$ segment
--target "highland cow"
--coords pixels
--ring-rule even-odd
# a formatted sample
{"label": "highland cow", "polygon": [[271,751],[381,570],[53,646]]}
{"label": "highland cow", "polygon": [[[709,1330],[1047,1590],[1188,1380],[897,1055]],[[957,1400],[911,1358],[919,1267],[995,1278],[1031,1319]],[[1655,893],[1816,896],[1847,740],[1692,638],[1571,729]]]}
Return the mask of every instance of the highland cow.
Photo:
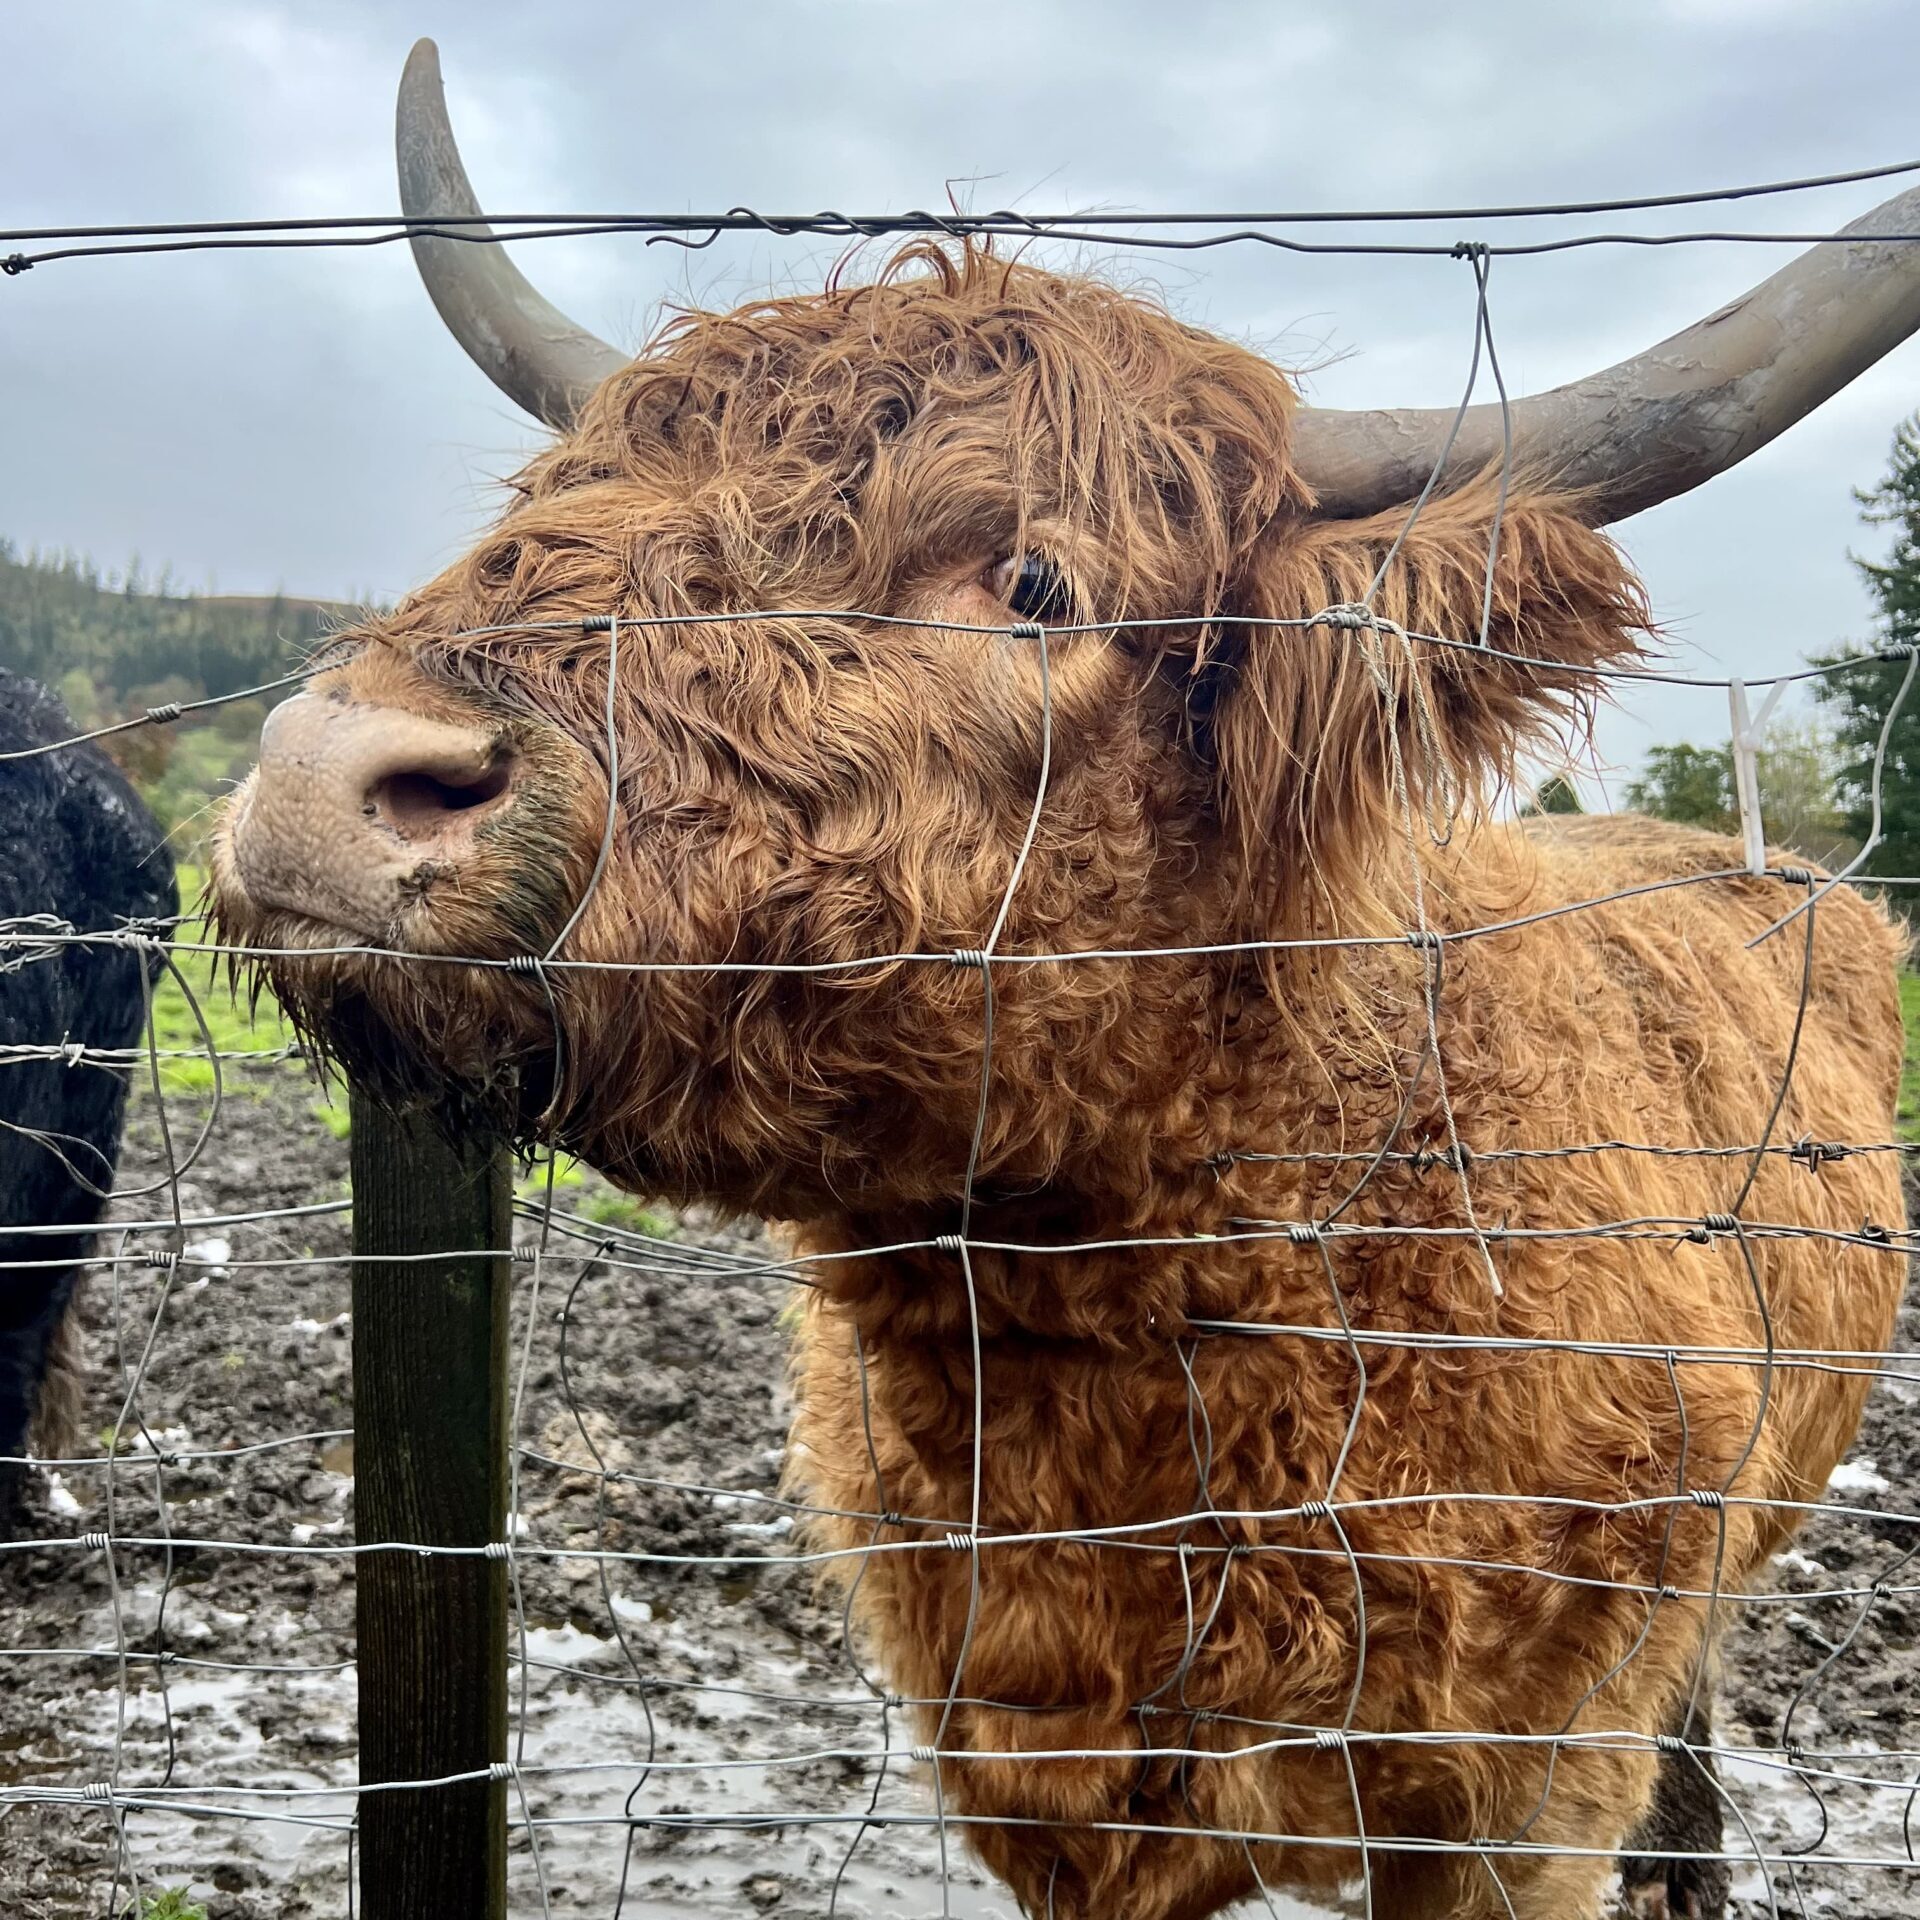
{"label": "highland cow", "polygon": [[[143,1032],[145,1001],[139,956],[123,947],[41,941],[37,926],[95,933],[173,915],[177,906],[174,866],[160,829],[116,767],[92,744],[42,752],[78,731],[62,703],[34,682],[0,670],[0,925],[12,925],[22,941],[0,956],[0,1539],[15,1530],[24,1456],[64,1453],[71,1444],[81,1370],[72,1311],[80,1267],[114,1178],[129,1074],[125,1065],[43,1050],[125,1051]],[[61,1233],[22,1233],[25,1227],[72,1229]]]}
{"label": "highland cow", "polygon": [[[678,319],[631,363],[568,325],[492,249],[421,236],[415,246],[442,315],[500,384],[558,428],[490,533],[275,714],[216,848],[218,908],[303,1024],[393,1094],[446,1085],[634,1188],[788,1222],[811,1253],[792,1474],[848,1554],[864,1634],[940,1755],[945,1806],[1033,1915],[1198,1920],[1265,1884],[1327,1890],[1367,1868],[1379,1915],[1588,1916],[1666,1767],[1649,1855],[1715,1803],[1704,1763],[1659,1742],[1686,1727],[1719,1579],[1736,1588],[1781,1544],[1850,1441],[1867,1380],[1742,1354],[1883,1346],[1901,1283],[1899,1183],[1889,1158],[1731,1151],[1889,1138],[1901,1049],[1890,923],[1844,887],[1767,939],[1812,880],[1751,872],[1730,842],[1633,818],[1501,825],[1490,797],[1543,728],[1579,727],[1598,668],[1632,669],[1648,640],[1643,592],[1603,525],[1703,479],[1774,435],[1920,320],[1920,267],[1898,246],[1827,246],[1652,355],[1514,409],[1515,477],[1506,501],[1483,468],[1502,423],[1470,413],[1431,500],[1408,522],[1449,417],[1315,414],[1267,362],[1115,289],[955,246],[911,246],[876,283]],[[410,213],[473,215],[425,44],[403,85],[399,148]],[[1718,1910],[1724,1870],[1655,1858],[1634,1870],[1643,1912]],[[1912,195],[1861,230],[1920,224]],[[1551,1750],[1568,1726],[1634,1736]],[[1608,1142],[1731,1150],[1659,1157]]]}

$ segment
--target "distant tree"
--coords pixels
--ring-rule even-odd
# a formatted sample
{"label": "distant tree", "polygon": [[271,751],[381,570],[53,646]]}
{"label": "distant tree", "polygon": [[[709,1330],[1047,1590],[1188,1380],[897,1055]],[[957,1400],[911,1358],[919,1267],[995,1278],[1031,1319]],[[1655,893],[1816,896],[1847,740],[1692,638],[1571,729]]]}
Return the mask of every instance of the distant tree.
{"label": "distant tree", "polygon": [[1671,821],[1732,833],[1738,824],[1731,750],[1726,747],[1700,747],[1685,742],[1650,747],[1641,773],[1625,788],[1628,808]]}
{"label": "distant tree", "polygon": [[[1837,796],[1841,774],[1839,745],[1833,737],[1811,721],[1777,723],[1768,729],[1755,758],[1765,839],[1826,865],[1842,862],[1858,847]],[[1640,775],[1626,786],[1626,803],[1633,810],[1727,834],[1739,832],[1739,812],[1731,747],[1676,743],[1652,747]]]}
{"label": "distant tree", "polygon": [[[1861,663],[1815,682],[1816,692],[1832,714],[1840,753],[1838,792],[1849,830],[1861,841],[1872,831],[1873,765],[1880,735],[1912,663],[1903,657],[1884,661],[1870,656],[1894,646],[1920,644],[1920,414],[1902,421],[1894,433],[1887,472],[1874,488],[1855,491],[1866,525],[1893,529],[1892,547],[1885,561],[1852,558],[1876,605],[1876,637],[1871,644],[1850,643],[1814,658],[1822,666],[1855,659]],[[1883,840],[1868,860],[1864,871],[1886,875],[1920,873],[1920,674],[1889,730],[1881,781]]]}
{"label": "distant tree", "polygon": [[1841,772],[1840,749],[1835,737],[1810,719],[1797,723],[1777,723],[1768,729],[1757,754],[1757,774],[1766,839],[1827,865],[1841,865],[1857,851],[1859,842],[1838,799]]}
{"label": "distant tree", "polygon": [[1576,815],[1586,812],[1578,788],[1570,775],[1563,771],[1549,776],[1537,785],[1530,799],[1518,807],[1519,816],[1523,818],[1541,815]]}

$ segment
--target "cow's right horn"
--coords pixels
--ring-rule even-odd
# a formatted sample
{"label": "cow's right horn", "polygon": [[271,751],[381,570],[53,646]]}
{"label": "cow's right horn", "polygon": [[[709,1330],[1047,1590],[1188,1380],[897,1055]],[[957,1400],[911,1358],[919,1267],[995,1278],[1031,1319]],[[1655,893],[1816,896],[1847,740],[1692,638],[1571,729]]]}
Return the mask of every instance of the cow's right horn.
{"label": "cow's right horn", "polygon": [[[1888,201],[1842,230],[1844,238],[1814,246],[1738,299],[1636,356],[1562,387],[1514,401],[1509,410],[1514,457],[1532,479],[1578,493],[1589,524],[1609,524],[1683,493],[1737,464],[1801,419],[1920,327],[1920,194],[1919,187]],[[1439,484],[1444,488],[1500,460],[1504,426],[1497,402],[1469,406],[1457,424],[1455,408],[1354,411],[1302,409],[1296,420],[1295,461],[1330,517],[1354,517],[1394,507],[1418,495],[1454,433]]]}

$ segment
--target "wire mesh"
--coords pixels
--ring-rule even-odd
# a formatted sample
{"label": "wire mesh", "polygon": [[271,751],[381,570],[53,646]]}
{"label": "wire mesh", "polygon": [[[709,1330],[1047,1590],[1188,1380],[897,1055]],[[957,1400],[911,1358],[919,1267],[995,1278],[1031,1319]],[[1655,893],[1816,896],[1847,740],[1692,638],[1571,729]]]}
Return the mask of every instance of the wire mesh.
{"label": "wire mesh", "polygon": [[[1017,622],[992,630],[1034,659],[1040,747],[1032,804],[979,947],[817,962],[578,959],[562,951],[603,877],[618,825],[614,688],[622,644],[687,621],[823,618],[983,632],[866,609],[771,608],[728,616],[595,617],[560,625],[605,636],[607,815],[590,885],[547,950],[505,959],[342,946],[419,967],[565,974],[826,975],[943,967],[977,979],[983,1032],[973,1143],[949,1228],[880,1245],[801,1250],[697,1213],[651,1214],[552,1154],[524,1180],[516,1210],[510,1527],[481,1551],[510,1568],[513,1756],[482,1775],[509,1783],[514,1911],[637,1915],[729,1909],[990,1914],[1012,1902],[967,1860],[963,1839],[1038,1833],[1061,1850],[1033,1912],[1095,1911],[1056,1882],[1076,1836],[1119,1832],[1185,1850],[1196,1886],[1241,1884],[1256,1911],[1390,1913],[1431,1855],[1467,1861],[1456,1910],[1546,1914],[1557,1866],[1612,1860],[1618,1841],[1587,1803],[1608,1757],[1646,1758],[1717,1817],[1707,1842],[1672,1833],[1638,1858],[1731,1875],[1743,1911],[1804,1914],[1909,1885],[1920,1751],[1902,1742],[1920,1510],[1865,1457],[1790,1500],[1742,1485],[1777,1402],[1843,1380],[1880,1382],[1868,1432],[1890,1451],[1920,1379],[1907,1323],[1888,1348],[1777,1342],[1762,1264],[1790,1243],[1906,1261],[1915,1231],[1892,1217],[1844,1225],[1749,1211],[1763,1169],[1821,1182],[1854,1158],[1906,1160],[1903,1139],[1824,1139],[1788,1125],[1803,1022],[1818,985],[1820,901],[1859,876],[1878,839],[1885,744],[1915,678],[1911,647],[1779,678],[1906,660],[1873,769],[1875,832],[1851,868],[1829,880],[1795,864],[1681,873],[1461,927],[1429,908],[1430,852],[1452,829],[1422,714],[1389,729],[1388,804],[1412,913],[1391,932],[1037,951],[1002,946],[1049,800],[1055,751],[1054,648],[1076,636],[1196,622]],[[93,1910],[113,1914],[177,1879],[214,1887],[250,1912],[338,1911],[353,1894],[356,1808],[370,1792],[431,1792],[440,1781],[356,1782],[351,1575],[367,1553],[459,1551],[354,1538],[344,1155],[290,1037],[223,1047],[186,961],[234,957],[194,922],[81,930],[47,913],[0,924],[0,978],[79,944],[120,944],[157,957],[199,1044],[165,1045],[152,1007],[142,1048],[96,1048],[67,1032],[0,1049],[0,1116],[10,1064],[131,1075],[140,1090],[85,1309],[114,1361],[95,1385],[96,1444],[38,1461],[39,1524],[0,1546],[9,1706],[0,1711],[0,1820]],[[1013,1241],[982,1228],[981,1156],[994,1082],[996,997],[1012,969],[1278,955],[1321,948],[1406,950],[1422,1048],[1385,1134],[1354,1143],[1249,1138],[1193,1167],[1196,1181],[1311,1172],[1330,1198],[1298,1218],[1234,1212],[1208,1232]],[[1763,885],[1780,896],[1769,938],[1798,947],[1798,1004],[1765,1127],[1752,1139],[1610,1138],[1503,1147],[1451,1098],[1450,963],[1468,946],[1681,890]],[[1144,1518],[1059,1527],[999,1523],[979,1268],[1112,1254],[1300,1261],[1326,1310],[1311,1320],[1185,1313],[1160,1342],[1183,1387],[1181,1500]],[[960,1301],[967,1363],[955,1392],[968,1495],[957,1511],[894,1508],[873,1421],[875,1357],[849,1320],[872,1505],[828,1507],[782,1485],[788,1296],[822,1295],[835,1272],[878,1260],[917,1262]],[[1617,1372],[1680,1436],[1667,1490],[1594,1501],[1521,1487],[1490,1484],[1355,1491],[1349,1469],[1377,1381],[1458,1358]],[[1372,1724],[1368,1674],[1420,1657],[1376,1619],[1443,1568],[1498,1586],[1518,1615],[1623,1594],[1644,1621],[1554,1727]],[[976,1691],[973,1664],[992,1570],[1061,1554],[1151,1562],[1179,1606],[1133,1632],[1161,1652],[1160,1678],[1126,1703],[1124,1740],[1051,1739],[1075,1703]],[[1684,1288],[1688,1260],[1725,1262],[1752,1294],[1750,1340],[1650,1342],[1503,1312],[1507,1251],[1556,1241],[1657,1251]],[[1340,1380],[1341,1417],[1263,1505],[1216,1497],[1238,1367],[1273,1354]],[[1252,1589],[1327,1597],[1343,1675],[1308,1718],[1264,1716],[1216,1688]],[[862,1631],[862,1586],[900,1560],[961,1567],[953,1653],[936,1685],[902,1694]],[[1537,1759],[1538,1800],[1506,1824],[1385,1830],[1366,1816],[1379,1784],[1448,1756],[1449,1779],[1520,1749]],[[1241,621],[1266,645],[1329,632],[1356,650],[1391,707],[1419,649],[1464,649],[1523,669],[1568,668],[1489,645],[1500,513],[1494,514],[1478,634],[1407,633],[1365,600],[1297,620]],[[1369,1319],[1366,1272],[1425,1243],[1470,1246],[1486,1291],[1425,1327]],[[1715,1208],[1582,1218],[1580,1168],[1679,1166],[1721,1183]],[[1677,1730],[1611,1722],[1608,1701],[1678,1610],[1696,1623]],[[1688,1386],[1733,1372],[1753,1382],[1752,1426],[1724,1472],[1695,1471]],[[1100,1819],[1048,1784],[1119,1766],[1183,1818]],[[1768,1583],[1746,1592],[1723,1577],[1733,1527],[1787,1531],[1814,1508],[1820,1555],[1781,1545]],[[1262,1804],[1208,1780],[1266,1766],[1314,1783],[1297,1826],[1201,1812]],[[1459,1224],[1356,1214],[1386,1173],[1452,1188]],[[1560,1217],[1510,1217],[1511,1177],[1546,1165],[1565,1175]],[[1475,247],[1471,374],[1498,376],[1485,247]],[[1640,1571],[1544,1549],[1582,1533],[1659,1543]],[[970,1772],[1018,1769],[1030,1806],[977,1810]],[[1699,677],[1575,668],[1617,692]],[[1704,1578],[1669,1578],[1681,1536],[1710,1542]],[[1878,1707],[1857,1671],[1870,1654],[1899,1677]],[[22,1284],[69,1261],[13,1261]],[[1740,1651],[1715,1680],[1716,1628]],[[1744,1737],[1712,1731],[1715,1692]],[[1417,1087],[1438,1124],[1414,1134]],[[1034,1730],[983,1746],[980,1728]]]}

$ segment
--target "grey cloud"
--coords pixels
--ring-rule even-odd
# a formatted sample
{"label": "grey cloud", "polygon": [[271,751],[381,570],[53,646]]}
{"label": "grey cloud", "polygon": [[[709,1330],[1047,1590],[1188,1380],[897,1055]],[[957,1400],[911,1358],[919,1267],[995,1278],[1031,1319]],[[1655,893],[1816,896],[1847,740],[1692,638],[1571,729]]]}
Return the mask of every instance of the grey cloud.
{"label": "grey cloud", "polygon": [[[0,143],[10,224],[384,209],[393,204],[389,153],[392,86],[414,35],[439,37],[454,111],[483,200],[502,207],[902,208],[943,203],[1096,208],[1468,203],[1632,193],[1836,169],[1902,156],[1920,17],[1897,0],[1843,0],[1815,9],[1702,0],[1612,7],[1166,4],[934,5],[828,0],[697,9],[593,1],[296,7],[221,0],[192,9],[8,9],[0,53],[14,81]],[[449,556],[534,437],[443,337],[402,248],[72,263],[0,283],[0,390],[7,398],[0,533],[119,559],[131,551],[226,588],[393,594]],[[1893,420],[1915,404],[1920,351],[1911,345],[1742,470],[1623,529],[1686,661],[1758,676],[1866,623],[1845,547],[1861,538],[1849,490],[1879,472]],[[1186,257],[1129,254],[1106,263],[1199,319],[1313,368],[1313,397],[1334,404],[1439,403],[1455,396],[1470,346],[1471,285],[1455,262],[1303,259],[1245,247]],[[1492,311],[1504,365],[1517,391],[1549,385],[1683,324],[1778,264],[1772,251],[1722,246],[1498,261]],[[551,295],[610,337],[637,344],[665,301],[730,302],[771,286],[817,285],[838,245],[743,236],[696,254],[625,238],[526,246],[522,262]],[[1603,724],[1605,754],[1629,761],[1650,738],[1724,733],[1720,697],[1658,694]],[[1631,217],[1640,228],[1777,223],[1784,207]],[[1793,221],[1841,222],[1874,201],[1870,186],[1793,202]]]}

